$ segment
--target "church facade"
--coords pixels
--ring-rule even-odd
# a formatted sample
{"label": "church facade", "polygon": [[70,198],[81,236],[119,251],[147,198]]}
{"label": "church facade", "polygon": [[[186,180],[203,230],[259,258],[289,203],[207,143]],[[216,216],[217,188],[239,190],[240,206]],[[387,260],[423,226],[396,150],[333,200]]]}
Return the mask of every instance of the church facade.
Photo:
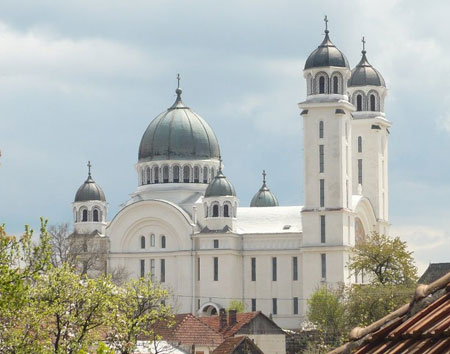
{"label": "church facade", "polygon": [[249,207],[239,205],[238,193],[224,174],[218,140],[208,123],[183,102],[181,88],[176,88],[177,97],[173,105],[151,121],[141,140],[136,167],[138,187],[113,219],[108,222],[106,196],[90,175],[77,191],[73,205],[74,235],[87,235],[108,245],[106,268],[109,272],[118,267],[125,268],[131,277],[140,277],[148,273],[171,291],[170,304],[177,313],[189,312],[205,316],[217,314],[234,300],[243,302],[247,311],[262,311],[283,328],[298,328],[306,315],[308,298],[320,286],[363,281],[362,275],[350,274],[347,268],[352,245],[371,231],[388,233],[388,135],[391,124],[384,115],[384,101],[387,91],[382,75],[367,61],[365,48],[358,66],[351,70],[345,55],[331,42],[327,28],[323,42],[308,57],[303,72],[307,87],[307,97],[298,105],[303,119],[304,149],[304,206],[280,206],[277,199],[267,186],[265,172],[262,185],[253,198]]}

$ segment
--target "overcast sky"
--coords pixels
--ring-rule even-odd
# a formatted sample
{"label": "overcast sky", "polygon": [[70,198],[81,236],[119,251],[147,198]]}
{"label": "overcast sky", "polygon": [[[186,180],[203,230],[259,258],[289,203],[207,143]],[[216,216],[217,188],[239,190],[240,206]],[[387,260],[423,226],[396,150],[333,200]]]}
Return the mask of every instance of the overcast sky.
{"label": "overcast sky", "polygon": [[247,206],[261,184],[261,170],[266,168],[268,184],[282,205],[303,205],[302,124],[297,103],[304,100],[306,84],[301,74],[305,59],[323,41],[323,15],[328,14],[331,40],[346,54],[352,67],[358,63],[361,53],[361,36],[365,35],[368,60],[384,75],[389,91],[386,103],[387,118],[393,122],[390,138],[390,218],[392,233],[408,241],[421,271],[430,262],[449,262],[450,236],[450,167],[448,153],[450,146],[450,26],[448,1],[403,1],[393,0],[337,1],[229,0],[225,1],[125,0],[30,1],[0,0],[0,150],[0,223],[6,223],[9,233],[20,233],[26,223],[37,228],[40,215],[46,217],[52,224],[72,220],[71,205],[76,191],[87,175],[86,161],[91,160],[93,177],[103,188],[109,204],[109,219],[117,213],[120,205],[137,186],[137,176],[134,168],[141,136],[152,119],[175,100],[176,73],[182,74],[183,101],[208,122],[218,137],[227,175],[236,188],[242,206]]}

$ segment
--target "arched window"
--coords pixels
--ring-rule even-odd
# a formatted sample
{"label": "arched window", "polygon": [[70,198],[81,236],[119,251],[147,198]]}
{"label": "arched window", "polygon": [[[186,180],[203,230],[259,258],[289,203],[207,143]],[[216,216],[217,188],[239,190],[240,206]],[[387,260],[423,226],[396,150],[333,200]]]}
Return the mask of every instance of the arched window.
{"label": "arched window", "polygon": [[82,220],[83,222],[87,222],[88,220],[88,213],[87,209],[84,209],[82,212]]}
{"label": "arched window", "polygon": [[143,169],[145,168],[141,169],[141,185],[144,185],[145,183],[145,169]]}
{"label": "arched window", "polygon": [[361,153],[362,151],[362,137],[360,136],[358,136],[358,152]]}
{"label": "arched window", "polygon": [[371,94],[370,97],[370,110],[372,111],[376,111],[376,99],[374,94]]}
{"label": "arched window", "polygon": [[338,94],[339,92],[339,80],[338,76],[334,76],[333,79],[333,93]]}
{"label": "arched window", "polygon": [[190,166],[187,165],[183,167],[183,182],[185,183],[189,183],[190,181]]}
{"label": "arched window", "polygon": [[93,212],[93,220],[94,222],[98,222],[99,220],[99,211],[96,209],[94,209]]}
{"label": "arched window", "polygon": [[319,94],[321,94],[325,93],[325,77],[323,76],[322,75],[319,79]]}
{"label": "arched window", "polygon": [[161,248],[166,248],[166,236],[162,235],[161,238]]}
{"label": "arched window", "polygon": [[229,206],[230,205],[226,204],[224,206],[224,217],[228,217],[230,216],[229,213]]}
{"label": "arched window", "polygon": [[357,111],[362,111],[362,95],[358,94],[356,98],[357,104]]}
{"label": "arched window", "polygon": [[146,241],[145,236],[141,236],[140,241],[141,249],[145,249],[146,247]]}
{"label": "arched window", "polygon": [[203,169],[203,183],[208,183],[208,169],[209,168],[205,167]]}
{"label": "arched window", "polygon": [[151,171],[150,167],[147,167],[146,172],[147,170],[146,176],[147,174],[146,179],[146,183],[149,184],[150,184],[151,178]]}
{"label": "arched window", "polygon": [[200,167],[196,166],[194,168],[194,183],[199,183],[199,172],[200,174],[199,168]]}
{"label": "arched window", "polygon": [[157,166],[156,165],[153,169],[154,177],[154,183],[159,183],[159,167]]}
{"label": "arched window", "polygon": [[151,247],[155,247],[155,236],[156,235],[152,234],[150,236],[150,245]]}
{"label": "arched window", "polygon": [[167,165],[163,167],[163,183],[168,183],[169,181],[169,168]]}
{"label": "arched window", "polygon": [[325,122],[321,121],[319,123],[319,138],[323,138],[324,136],[324,123]]}
{"label": "arched window", "polygon": [[174,165],[176,166],[173,166],[173,182],[175,183],[179,183],[180,171],[180,167],[178,165]]}
{"label": "arched window", "polygon": [[215,204],[216,205],[213,205],[212,215],[213,213],[212,217],[218,217],[219,215],[219,205]]}

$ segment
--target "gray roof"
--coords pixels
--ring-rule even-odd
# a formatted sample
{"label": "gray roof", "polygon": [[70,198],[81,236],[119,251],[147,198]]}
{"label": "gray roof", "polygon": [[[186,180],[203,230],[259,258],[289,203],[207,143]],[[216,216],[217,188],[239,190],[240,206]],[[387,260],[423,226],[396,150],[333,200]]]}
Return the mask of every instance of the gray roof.
{"label": "gray roof", "polygon": [[205,192],[205,197],[209,197],[230,196],[236,196],[234,187],[231,183],[223,174],[220,167],[218,172],[214,179],[210,182]]}
{"label": "gray roof", "polygon": [[89,173],[87,180],[80,186],[76,193],[74,202],[89,201],[96,201],[94,200],[102,201],[106,201],[104,193],[102,189],[98,186]]}
{"label": "gray roof", "polygon": [[167,110],[156,117],[148,126],[143,136],[140,144],[138,157],[139,161],[166,160],[172,160],[176,159],[185,160],[193,160],[219,158],[220,150],[216,135],[210,127],[200,116],[184,105],[181,99],[181,89],[176,89],[177,98],[174,104]]}
{"label": "gray roof", "polygon": [[366,52],[364,49],[362,52],[362,56],[361,60],[357,66],[353,70],[350,78],[348,82],[348,87],[355,86],[369,86],[367,85],[376,86],[381,86],[386,87],[384,79],[380,73],[369,63],[366,57]]}
{"label": "gray roof", "polygon": [[262,186],[259,190],[254,196],[251,201],[250,207],[270,207],[279,206],[278,200],[275,196],[266,185],[265,181],[264,181]]}
{"label": "gray roof", "polygon": [[349,68],[349,64],[347,59],[343,53],[331,42],[328,35],[329,31],[326,30],[324,39],[317,49],[311,53],[306,61],[305,65],[304,70],[312,68],[333,66],[338,67],[345,67]]}
{"label": "gray roof", "polygon": [[425,284],[427,285],[442,277],[446,274],[450,272],[450,263],[431,263],[426,270],[423,275],[419,278],[418,283],[421,284]]}

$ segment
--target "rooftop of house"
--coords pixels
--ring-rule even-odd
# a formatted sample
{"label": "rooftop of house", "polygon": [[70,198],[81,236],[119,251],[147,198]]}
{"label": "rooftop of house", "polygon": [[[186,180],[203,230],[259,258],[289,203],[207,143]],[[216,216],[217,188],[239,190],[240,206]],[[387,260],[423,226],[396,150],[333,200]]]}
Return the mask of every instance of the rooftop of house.
{"label": "rooftop of house", "polygon": [[238,336],[236,337],[229,337],[211,353],[214,354],[228,354],[246,352],[244,353],[259,354],[263,354],[263,353],[254,342],[245,336]]}

